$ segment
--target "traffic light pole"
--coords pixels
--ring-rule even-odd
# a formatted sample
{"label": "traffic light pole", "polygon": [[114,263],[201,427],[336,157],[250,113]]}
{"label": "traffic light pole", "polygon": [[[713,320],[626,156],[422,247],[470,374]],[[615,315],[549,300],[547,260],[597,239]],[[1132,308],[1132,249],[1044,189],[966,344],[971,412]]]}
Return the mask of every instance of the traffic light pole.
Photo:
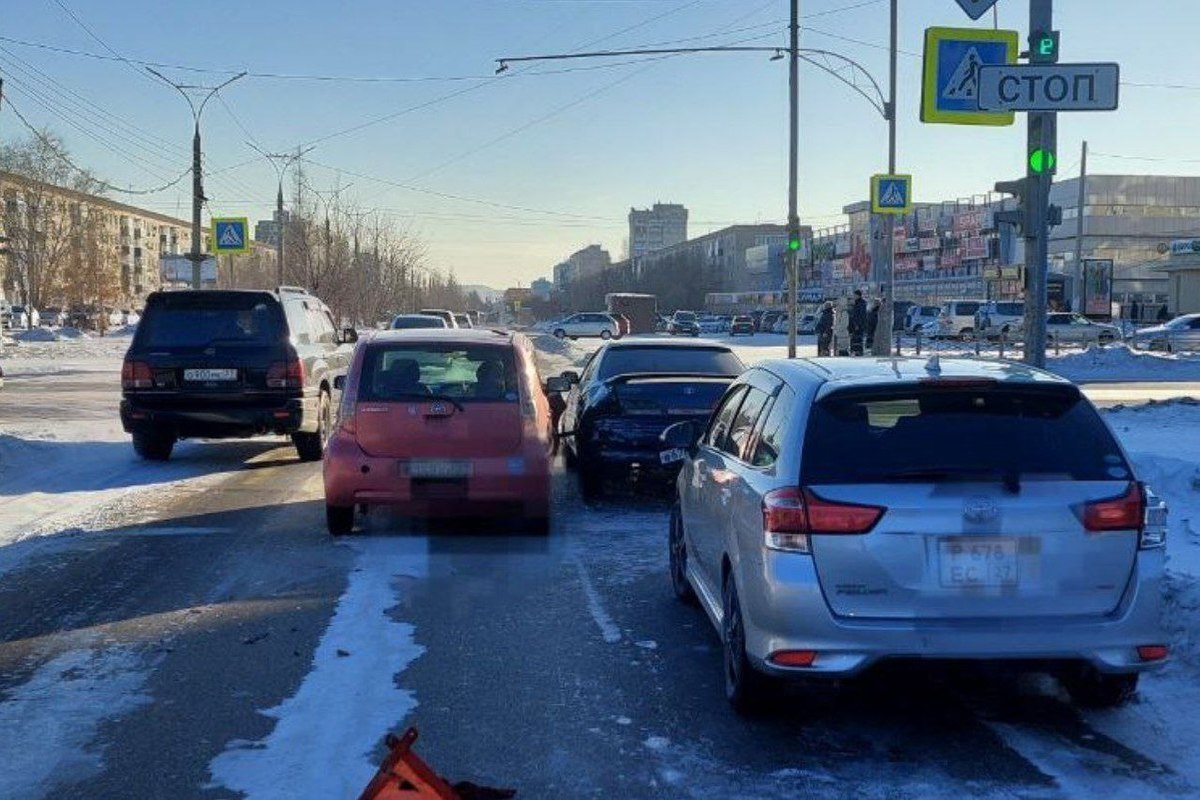
{"label": "traffic light pole", "polygon": [[[1056,132],[1057,114],[1053,112],[1028,112],[1027,162],[1028,190],[1024,229],[1026,274],[1025,279],[1025,363],[1043,369],[1046,358],[1046,325],[1048,313],[1049,200],[1056,155]],[[1030,0],[1030,20],[1031,62],[1036,58],[1033,53],[1037,33],[1053,31],[1053,0]],[[1052,60],[1058,60],[1056,50]]]}
{"label": "traffic light pole", "polygon": [[791,0],[789,70],[789,156],[788,271],[789,290],[788,295],[788,359],[795,359],[797,354],[798,299],[798,271],[799,249],[792,244],[799,241],[798,192],[798,147],[799,15],[799,0]]}

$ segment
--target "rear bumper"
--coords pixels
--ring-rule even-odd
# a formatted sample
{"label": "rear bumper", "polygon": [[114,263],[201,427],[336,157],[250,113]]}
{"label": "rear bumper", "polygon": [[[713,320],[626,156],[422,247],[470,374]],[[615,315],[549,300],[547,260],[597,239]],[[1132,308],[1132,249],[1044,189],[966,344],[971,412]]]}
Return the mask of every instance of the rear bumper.
{"label": "rear bumper", "polygon": [[519,451],[509,456],[470,459],[470,477],[455,486],[422,486],[407,475],[400,466],[405,459],[367,456],[350,435],[338,432],[330,439],[323,462],[326,502],[333,506],[370,505],[386,505],[414,515],[444,517],[476,516],[495,513],[520,513],[527,517],[546,517],[550,512],[549,454],[544,452]]}
{"label": "rear bumper", "polygon": [[191,398],[176,404],[164,400],[148,401],[130,395],[123,398],[120,405],[120,414],[124,430],[128,433],[156,433],[169,432],[179,438],[237,438],[263,434],[288,434],[300,431],[315,431],[317,427],[317,397],[263,398],[241,403],[227,397],[205,402]]}
{"label": "rear bumper", "polygon": [[[1142,662],[1137,655],[1137,646],[1168,643],[1160,622],[1164,558],[1163,550],[1141,551],[1131,581],[1116,611],[1110,615],[1072,618],[1056,617],[1018,619],[912,620],[856,620],[832,615],[824,598],[811,558],[805,555],[768,552],[758,564],[743,563],[737,579],[745,617],[748,655],[764,673],[793,678],[836,678],[854,675],[882,660],[897,658],[1039,662],[1087,662],[1103,673],[1141,672],[1161,666],[1164,662]],[[782,650],[815,650],[819,656],[810,668],[783,668],[765,661],[771,653]]]}

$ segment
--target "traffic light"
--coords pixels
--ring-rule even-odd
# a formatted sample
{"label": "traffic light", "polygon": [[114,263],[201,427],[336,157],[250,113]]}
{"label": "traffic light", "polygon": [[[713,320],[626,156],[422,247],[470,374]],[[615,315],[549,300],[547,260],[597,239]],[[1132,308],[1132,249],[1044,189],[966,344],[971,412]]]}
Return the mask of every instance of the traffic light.
{"label": "traffic light", "polygon": [[1056,172],[1057,158],[1053,151],[1040,147],[1033,150],[1029,156],[1029,169],[1034,174],[1040,175],[1044,173],[1048,173],[1052,174]]}
{"label": "traffic light", "polygon": [[997,225],[1006,224],[1020,228],[1024,231],[1029,230],[1030,218],[1030,204],[1028,200],[1031,194],[1031,178],[1027,177],[1012,181],[995,182],[994,189],[996,193],[1013,195],[1017,199],[1018,208],[1014,210],[994,212],[994,220]]}
{"label": "traffic light", "polygon": [[1028,144],[1027,175],[1032,177],[1049,176],[1057,173],[1057,126],[1055,115],[1043,113],[1030,113],[1028,123]]}
{"label": "traffic light", "polygon": [[1040,64],[1058,63],[1059,57],[1060,31],[1034,31],[1029,38],[1030,45],[1029,56],[1030,63]]}
{"label": "traffic light", "polygon": [[788,248],[791,252],[798,252],[801,248],[801,239],[798,231],[789,232]]}
{"label": "traffic light", "polygon": [[1063,221],[1063,212],[1062,207],[1054,204],[1048,206],[1047,220],[1050,227],[1058,227],[1062,225]]}

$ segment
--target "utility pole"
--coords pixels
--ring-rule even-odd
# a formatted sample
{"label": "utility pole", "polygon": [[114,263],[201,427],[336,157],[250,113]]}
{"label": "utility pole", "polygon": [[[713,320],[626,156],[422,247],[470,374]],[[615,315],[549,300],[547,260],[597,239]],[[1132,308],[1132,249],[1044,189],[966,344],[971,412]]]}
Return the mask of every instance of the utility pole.
{"label": "utility pole", "polygon": [[1073,276],[1072,310],[1083,314],[1083,284],[1085,277],[1083,266],[1083,243],[1085,219],[1088,143],[1085,139],[1082,143],[1076,222],[1076,235]]}
{"label": "utility pole", "polygon": [[[894,322],[895,289],[894,234],[895,223],[890,215],[882,215],[887,227],[884,237],[887,289],[883,296],[874,336],[873,356],[888,356],[891,351],[891,339]],[[890,0],[889,92],[887,110],[888,132],[888,175],[896,175],[897,131],[897,71],[898,49],[898,0]]]}
{"label": "utility pole", "polygon": [[789,188],[788,235],[789,239],[788,264],[789,295],[788,358],[793,360],[797,354],[798,300],[798,263],[800,236],[798,209],[798,153],[799,59],[799,0],[791,0],[789,62]]}
{"label": "utility pole", "polygon": [[302,150],[298,148],[295,153],[267,153],[252,142],[245,143],[269,161],[276,170],[278,181],[276,205],[277,240],[275,244],[277,267],[277,284],[282,285],[286,284],[284,265],[286,225],[284,219],[284,206],[283,183],[287,169],[315,147],[310,146]]}
{"label": "utility pole", "polygon": [[[1028,193],[1024,227],[1026,274],[1025,363],[1040,368],[1045,367],[1046,341],[1049,227],[1049,197],[1056,156],[1057,112],[1032,112],[1027,113],[1027,179]],[[1041,35],[1053,31],[1053,0],[1030,0],[1029,34],[1030,38],[1030,61],[1038,63],[1056,63],[1058,59],[1057,47],[1049,57],[1040,57],[1036,43]]]}

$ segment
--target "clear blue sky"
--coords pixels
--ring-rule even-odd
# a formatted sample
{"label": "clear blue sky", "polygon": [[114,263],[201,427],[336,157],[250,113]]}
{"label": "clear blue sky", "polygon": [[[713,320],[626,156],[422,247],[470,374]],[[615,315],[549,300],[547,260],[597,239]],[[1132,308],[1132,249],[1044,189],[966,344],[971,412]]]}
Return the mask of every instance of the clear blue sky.
{"label": "clear blue sky", "polygon": [[[220,171],[206,186],[215,213],[267,217],[274,201],[275,174],[244,142],[251,135],[268,150],[285,150],[391,114],[390,119],[320,141],[306,168],[314,186],[350,185],[346,193],[364,206],[382,209],[426,241],[432,265],[454,269],[462,281],[503,287],[538,277],[575,249],[597,241],[617,256],[626,235],[627,209],[660,201],[687,204],[693,236],[733,222],[782,222],[786,212],[786,64],[757,54],[688,56],[644,63],[568,62],[514,70],[494,79],[492,58],[507,55],[637,46],[688,39],[678,45],[786,43],[787,0],[374,0],[186,3],[151,0],[7,0],[0,36],[109,56],[214,69],[283,74],[440,80],[355,82],[248,77],[228,88],[204,113],[206,167]],[[1200,173],[1200,69],[1194,1],[1060,0],[1057,11],[1064,61],[1115,60],[1123,64],[1122,108],[1117,113],[1063,115],[1060,124],[1061,178],[1077,171],[1079,140],[1087,138],[1095,152],[1091,172]],[[191,119],[181,97],[121,61],[82,57],[0,40],[0,66],[6,94],[31,121],[62,133],[78,160],[114,183],[136,187],[159,185],[189,165]],[[928,25],[972,25],[952,0],[901,0],[899,168],[915,175],[918,199],[933,200],[975,195],[1021,172],[1024,125],[995,129],[921,125],[918,118],[922,30]],[[802,67],[801,220],[817,227],[838,221],[842,205],[865,197],[868,176],[886,166],[886,125],[865,101],[815,68]],[[803,46],[834,49],[861,61],[883,82],[886,77],[887,3],[883,0],[802,0]],[[187,217],[190,189],[186,181],[171,190],[132,202]],[[1025,30],[1027,0],[999,0],[1000,26]],[[213,83],[223,76],[162,68],[170,77]],[[0,138],[24,134],[8,109],[0,117]],[[426,190],[419,192],[348,174],[357,173]],[[504,208],[427,192],[529,209]],[[1131,83],[1183,85],[1164,89]]]}

